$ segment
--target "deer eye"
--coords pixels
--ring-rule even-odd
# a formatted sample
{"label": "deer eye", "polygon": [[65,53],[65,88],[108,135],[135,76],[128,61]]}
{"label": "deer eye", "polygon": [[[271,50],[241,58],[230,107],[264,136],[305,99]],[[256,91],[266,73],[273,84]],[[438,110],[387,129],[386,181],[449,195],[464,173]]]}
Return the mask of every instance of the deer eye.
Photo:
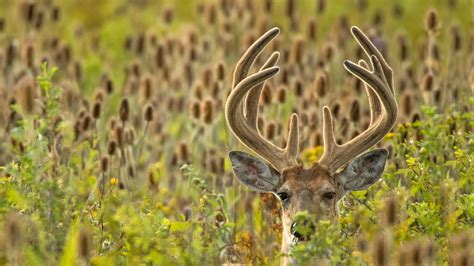
{"label": "deer eye", "polygon": [[325,192],[323,195],[324,199],[329,200],[331,200],[335,198],[336,194],[335,192]]}
{"label": "deer eye", "polygon": [[278,192],[277,194],[280,199],[280,200],[284,202],[288,200],[290,196],[289,193],[285,192]]}

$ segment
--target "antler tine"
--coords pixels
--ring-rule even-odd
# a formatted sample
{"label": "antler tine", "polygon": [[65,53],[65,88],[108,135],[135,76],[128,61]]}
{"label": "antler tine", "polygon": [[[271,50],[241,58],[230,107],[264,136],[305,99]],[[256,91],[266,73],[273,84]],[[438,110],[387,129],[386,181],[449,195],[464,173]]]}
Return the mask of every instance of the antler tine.
{"label": "antler tine", "polygon": [[323,130],[324,152],[318,163],[326,166],[330,172],[334,172],[339,168],[361,153],[374,145],[382,139],[391,129],[396,121],[398,110],[393,90],[392,71],[384,59],[375,47],[370,41],[357,27],[352,27],[352,33],[358,42],[369,56],[373,70],[372,73],[361,65],[368,67],[365,61],[359,61],[360,65],[354,63],[349,61],[344,61],[344,67],[355,76],[365,83],[371,111],[371,123],[368,129],[348,142],[342,145],[336,143],[334,135],[334,128],[332,116],[330,110],[327,106],[323,107]]}
{"label": "antler tine", "polygon": [[[298,119],[296,114],[291,115],[288,140],[285,149],[281,149],[262,137],[257,127],[257,119],[259,100],[265,81],[278,73],[279,68],[275,65],[279,58],[279,52],[274,52],[257,73],[246,77],[251,66],[257,57],[264,48],[279,32],[279,28],[273,28],[266,33],[253,44],[249,48],[239,61],[234,72],[233,89],[227,100],[225,110],[226,119],[229,127],[234,134],[244,145],[253,150],[260,156],[272,165],[278,171],[297,165],[298,143],[299,132],[298,131]],[[245,96],[245,108],[242,107],[242,102]],[[245,116],[242,114],[244,108]]]}

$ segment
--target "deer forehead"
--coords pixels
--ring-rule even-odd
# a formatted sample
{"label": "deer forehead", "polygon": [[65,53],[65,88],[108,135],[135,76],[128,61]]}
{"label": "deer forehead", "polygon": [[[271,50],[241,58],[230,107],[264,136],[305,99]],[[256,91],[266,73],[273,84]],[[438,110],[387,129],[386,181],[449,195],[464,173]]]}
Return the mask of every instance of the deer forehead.
{"label": "deer forehead", "polygon": [[308,190],[313,192],[325,190],[329,190],[336,186],[336,182],[334,178],[332,178],[327,170],[321,166],[316,164],[309,169],[305,169],[301,167],[297,167],[285,170],[284,170],[282,175],[285,187],[292,190],[296,191],[301,190]]}

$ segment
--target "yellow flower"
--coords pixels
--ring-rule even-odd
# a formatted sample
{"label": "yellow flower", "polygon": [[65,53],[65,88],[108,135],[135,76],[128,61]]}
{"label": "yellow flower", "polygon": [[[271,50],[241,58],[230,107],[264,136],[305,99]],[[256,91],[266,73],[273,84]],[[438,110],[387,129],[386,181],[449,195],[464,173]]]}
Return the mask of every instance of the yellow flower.
{"label": "yellow flower", "polygon": [[112,185],[116,185],[118,183],[118,179],[114,177],[110,179],[110,184]]}

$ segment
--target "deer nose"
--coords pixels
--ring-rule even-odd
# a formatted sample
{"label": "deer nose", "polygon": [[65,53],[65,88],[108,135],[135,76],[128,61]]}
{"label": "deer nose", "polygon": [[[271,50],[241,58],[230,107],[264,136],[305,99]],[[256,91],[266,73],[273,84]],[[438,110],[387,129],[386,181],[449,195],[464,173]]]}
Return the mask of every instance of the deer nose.
{"label": "deer nose", "polygon": [[291,223],[290,233],[295,237],[297,241],[304,241],[308,240],[311,234],[315,229],[314,225],[311,221],[307,220],[306,220],[301,223],[303,224],[298,224],[295,222]]}

